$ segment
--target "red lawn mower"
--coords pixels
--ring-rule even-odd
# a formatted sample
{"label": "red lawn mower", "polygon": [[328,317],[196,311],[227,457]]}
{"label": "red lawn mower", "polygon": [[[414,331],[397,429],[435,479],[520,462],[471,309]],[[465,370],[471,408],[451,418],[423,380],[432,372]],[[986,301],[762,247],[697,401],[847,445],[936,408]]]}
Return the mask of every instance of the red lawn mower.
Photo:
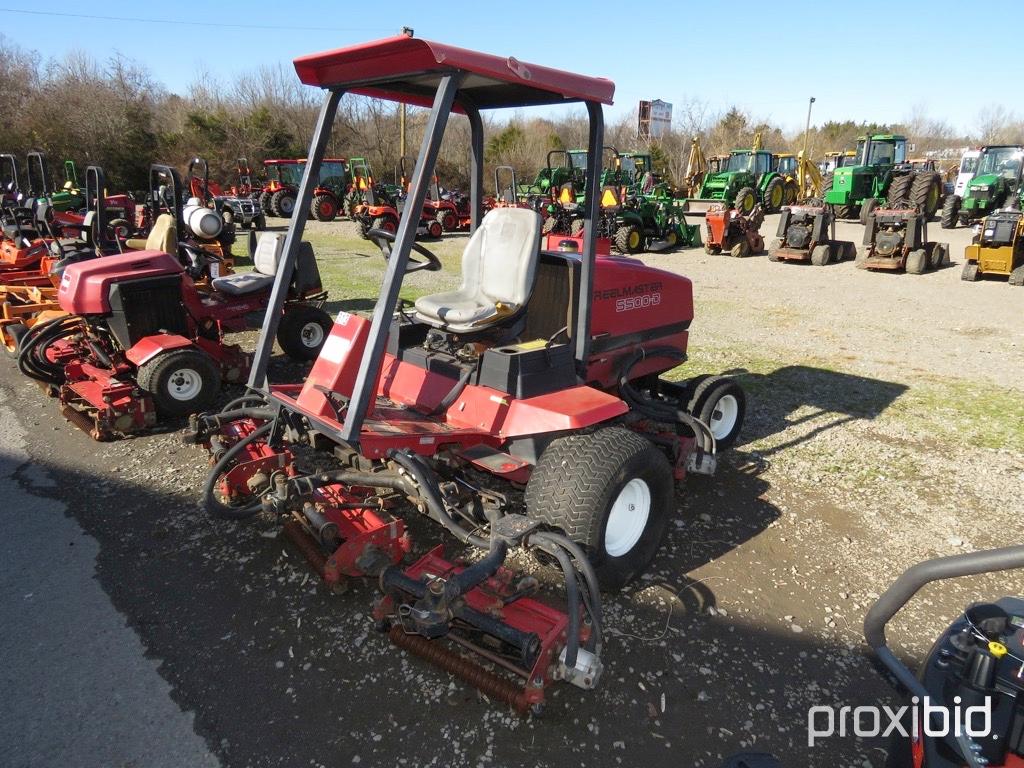
{"label": "red lawn mower", "polygon": [[[363,191],[363,201],[354,207],[352,217],[359,225],[361,237],[367,238],[370,230],[378,230],[393,234],[397,231],[400,219],[407,202],[407,184],[403,165],[400,161],[395,177],[396,183],[391,189],[370,183]],[[438,239],[442,237],[444,230],[443,224],[436,216],[433,210],[424,205],[416,225],[415,238],[425,238]]]}
{"label": "red lawn mower", "polygon": [[[597,685],[602,669],[601,588],[618,589],[643,572],[657,553],[675,510],[674,484],[690,473],[713,473],[716,453],[736,441],[744,418],[745,393],[724,376],[672,383],[659,376],[686,360],[688,329],[693,317],[691,281],[628,258],[598,258],[595,254],[603,111],[613,98],[614,83],[405,36],[299,58],[295,63],[301,81],[326,91],[276,284],[284,285],[296,260],[315,178],[343,92],[432,107],[397,232],[369,229],[387,264],[372,314],[341,313],[304,384],[268,385],[267,366],[280,303],[271,306],[248,382],[251,393],[218,414],[193,417],[191,439],[208,447],[215,460],[203,494],[209,512],[228,519],[261,518],[278,523],[318,573],[334,586],[355,576],[375,579],[382,591],[372,614],[393,643],[438,665],[520,711],[540,711],[548,684],[562,679],[586,690]],[[590,167],[582,252],[541,251],[541,215],[531,210],[504,207],[482,216],[484,126],[480,110],[567,103],[584,102],[589,116]],[[461,287],[399,305],[399,294],[406,273],[442,268],[436,256],[414,239],[446,124],[455,110],[467,116],[471,129],[471,234],[463,255]],[[399,509],[405,500],[475,554],[465,559],[448,559],[440,544],[409,566],[410,535]],[[564,576],[565,602],[555,609],[534,578],[520,578],[504,562],[511,549],[528,550]]]}
{"label": "red lawn mower", "polygon": [[[224,340],[224,333],[244,330],[264,322],[283,245],[283,235],[268,235],[261,237],[253,255],[254,271],[215,278],[205,289],[197,285],[176,257],[162,251],[140,251],[68,265],[64,271],[56,299],[67,315],[35,326],[20,340],[19,366],[25,374],[47,386],[61,400],[63,416],[99,441],[151,428],[162,417],[183,416],[209,407],[223,384],[244,381],[251,356]],[[311,247],[304,243],[277,307],[277,339],[285,353],[298,360],[315,359],[333,323],[322,307],[325,297]]]}

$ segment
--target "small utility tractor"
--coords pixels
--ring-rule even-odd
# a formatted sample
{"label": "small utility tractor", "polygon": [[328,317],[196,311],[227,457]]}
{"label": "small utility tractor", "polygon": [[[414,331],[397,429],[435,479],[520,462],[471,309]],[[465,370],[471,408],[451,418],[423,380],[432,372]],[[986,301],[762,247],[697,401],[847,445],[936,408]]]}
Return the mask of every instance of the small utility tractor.
{"label": "small utility tractor", "polygon": [[[37,324],[20,339],[19,366],[24,373],[44,385],[61,400],[63,416],[99,441],[152,428],[161,417],[180,417],[209,407],[224,383],[240,383],[249,371],[250,355],[224,340],[224,333],[248,329],[253,315],[262,326],[281,257],[283,234],[261,236],[253,256],[255,271],[216,278],[206,290],[200,290],[173,255],[158,251],[133,252],[69,265],[65,270],[56,299],[66,315]],[[333,323],[321,307],[325,299],[311,247],[304,243],[277,319],[277,340],[287,355],[299,360],[315,359]]]}
{"label": "small utility tractor", "polygon": [[[291,218],[298,192],[298,184],[302,176],[305,159],[270,159],[264,161],[268,181],[259,196],[259,202],[265,214],[285,218]],[[309,215],[319,221],[332,221],[342,210],[343,203],[350,191],[351,179],[346,160],[341,157],[325,160],[321,168],[319,179],[315,189],[314,202]]]}
{"label": "small utility tractor", "polygon": [[[628,259],[595,257],[604,105],[612,102],[613,82],[403,36],[299,58],[294,64],[303,83],[326,90],[305,175],[315,178],[342,95],[352,87],[368,96],[434,106],[426,117],[423,144],[396,232],[369,230],[386,261],[382,282],[372,313],[341,313],[304,384],[269,385],[267,367],[279,306],[269,310],[249,379],[250,393],[223,412],[192,419],[192,438],[210,449],[215,461],[202,495],[208,511],[223,518],[273,520],[329,585],[367,576],[382,589],[372,617],[392,641],[519,711],[540,712],[548,685],[561,680],[592,690],[603,672],[601,588],[618,589],[645,570],[657,553],[675,512],[674,484],[691,472],[711,473],[716,454],[738,439],[746,398],[736,382],[718,376],[676,384],[659,376],[684,362],[694,302],[690,279]],[[446,126],[455,109],[467,114],[473,148],[485,147],[483,110],[584,102],[589,119],[583,250],[541,250],[541,216],[528,208],[496,208],[484,216],[481,163],[471,176],[472,233],[466,244],[459,289],[420,297],[412,308],[399,303],[406,273],[443,267],[434,254],[413,241]],[[419,513],[435,521],[451,540],[478,553],[467,560],[448,559],[439,544],[408,566],[411,545],[404,517]],[[557,609],[536,579],[517,576],[505,561],[514,549],[533,554],[563,574],[566,602]],[[298,253],[311,190],[295,205],[278,282],[283,284]],[[298,458],[315,450],[314,474]]]}
{"label": "small utility tractor", "polygon": [[48,163],[45,153],[38,151],[27,152],[27,171],[28,197],[45,199],[55,212],[60,213],[79,210],[85,206],[85,199],[79,187],[75,163],[70,160],[65,160],[64,165],[65,180],[60,190],[55,190],[52,186]]}
{"label": "small utility tractor", "polygon": [[907,142],[904,136],[892,134],[876,134],[859,138],[854,160],[835,169],[823,182],[823,199],[825,203],[834,206],[837,219],[859,218],[863,225],[875,207],[894,207],[905,202],[920,210],[925,218],[931,218],[939,208],[942,197],[942,178],[935,170],[917,172],[905,162]]}
{"label": "small utility tractor", "polygon": [[835,215],[829,205],[813,204],[783,207],[775,239],[770,246],[767,254],[770,261],[784,261],[807,262],[817,266],[855,259],[856,245],[851,241],[843,241],[836,239]]}
{"label": "small utility tractor", "polygon": [[874,208],[865,226],[863,245],[856,253],[856,266],[863,269],[894,271],[904,271],[910,274],[921,274],[930,269],[937,269],[950,265],[949,244],[928,241],[927,217],[919,208],[906,208]]}
{"label": "small utility tractor", "polygon": [[797,178],[798,166],[798,156],[793,153],[778,153],[776,157],[776,166],[775,170],[784,180],[784,200],[783,205],[792,205],[796,204],[801,195]]}
{"label": "small utility tractor", "polygon": [[705,252],[709,254],[727,253],[733,257],[742,258],[764,252],[764,241],[759,230],[764,218],[762,210],[758,205],[748,214],[723,206],[716,206],[704,213],[707,230],[707,236],[704,246]]}
{"label": "small utility tractor", "polygon": [[984,219],[979,233],[971,244],[965,248],[965,262],[962,274],[962,280],[972,282],[983,276],[992,275],[1007,277],[1010,285],[1020,286],[1024,284],[1024,214],[1018,209],[1003,209],[993,213]]}
{"label": "small utility tractor", "polygon": [[719,172],[706,174],[697,198],[688,200],[688,210],[692,212],[706,211],[714,207],[723,206],[736,209],[740,214],[749,215],[759,203],[764,213],[774,213],[780,210],[786,199],[785,184],[786,179],[775,170],[777,163],[775,154],[760,148],[760,134],[757,135],[753,149],[733,150]]}
{"label": "small utility tractor", "polygon": [[[368,239],[370,230],[378,230],[392,233],[397,232],[399,222],[407,201],[404,184],[397,183],[390,189],[377,185],[370,184],[363,192],[364,202],[355,206],[353,218],[359,225],[361,237]],[[417,239],[425,238],[438,239],[443,236],[443,225],[424,205],[418,218],[415,235]],[[395,181],[402,179],[399,174]]]}
{"label": "small utility tractor", "polygon": [[[471,220],[469,196],[456,191],[441,190],[436,173],[431,178],[424,207],[425,216],[435,218],[445,232],[469,230]],[[408,181],[414,168],[414,158],[400,157],[395,177],[400,179],[403,191],[407,189]],[[488,204],[493,206],[493,200],[489,200]]]}
{"label": "small utility tractor", "polygon": [[1022,173],[1024,169],[1024,146],[1019,145],[982,146],[975,167],[974,175],[966,183],[962,197],[955,195],[948,197],[942,210],[941,223],[942,228],[953,228],[959,224],[966,225],[976,221],[1001,208],[1015,206],[1019,207],[1021,197],[1024,193],[1021,183]]}

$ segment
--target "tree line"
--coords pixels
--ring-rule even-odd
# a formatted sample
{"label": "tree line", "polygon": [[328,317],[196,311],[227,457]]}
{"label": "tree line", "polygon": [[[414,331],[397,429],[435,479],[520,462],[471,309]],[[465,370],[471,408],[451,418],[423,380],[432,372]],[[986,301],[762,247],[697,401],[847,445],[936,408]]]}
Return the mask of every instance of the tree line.
{"label": "tree line", "polygon": [[[144,190],[151,162],[164,162],[183,170],[194,155],[208,160],[213,178],[230,183],[235,179],[236,159],[245,157],[255,169],[267,158],[302,157],[307,151],[321,97],[319,90],[301,85],[289,66],[269,64],[225,82],[210,72],[201,72],[185,94],[170,93],[145,67],[117,55],[102,62],[80,51],[51,61],[0,37],[0,96],[7,108],[0,124],[0,151],[23,157],[28,150],[41,149],[48,154],[54,171],[64,159],[103,166],[112,190]],[[692,137],[698,137],[707,156],[750,145],[759,131],[766,149],[797,152],[804,144],[803,131],[789,133],[734,106],[719,112],[706,103],[688,100],[676,104],[672,130],[649,146],[656,167],[672,181],[683,180]],[[1002,106],[979,115],[975,135],[961,135],[948,124],[915,109],[904,123],[884,125],[850,120],[813,126],[806,140],[813,156],[854,147],[857,136],[874,131],[904,132],[915,146],[915,154],[981,143],[1024,143],[1024,121]],[[521,181],[530,180],[544,163],[549,151],[586,146],[587,124],[583,112],[558,118],[527,117],[516,113],[509,119],[487,118],[486,184],[495,165],[512,165]],[[366,156],[378,177],[390,181],[399,160],[399,106],[348,94],[343,99],[328,147],[329,156]],[[469,127],[464,117],[450,119],[438,165],[439,180],[447,187],[466,187],[469,168]],[[605,142],[622,151],[648,149],[637,144],[635,118],[627,117],[606,126]],[[407,154],[416,155],[426,118],[425,110],[409,108],[407,115]]]}

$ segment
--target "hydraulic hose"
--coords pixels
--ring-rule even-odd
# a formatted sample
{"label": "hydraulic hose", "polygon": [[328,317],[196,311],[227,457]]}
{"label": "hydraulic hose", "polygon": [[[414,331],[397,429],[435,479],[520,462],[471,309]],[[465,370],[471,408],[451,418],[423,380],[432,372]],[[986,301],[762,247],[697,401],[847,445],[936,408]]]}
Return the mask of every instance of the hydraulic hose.
{"label": "hydraulic hose", "polygon": [[64,383],[63,368],[45,359],[45,350],[47,345],[61,338],[73,335],[79,331],[79,326],[76,318],[72,316],[62,316],[35,326],[23,337],[18,357],[19,370],[30,378],[48,385],[58,386]]}
{"label": "hydraulic hose", "polygon": [[575,668],[578,657],[579,646],[580,614],[578,609],[579,601],[579,587],[576,577],[576,573],[568,554],[559,546],[555,546],[552,554],[558,561],[564,576],[567,606],[568,623],[565,656],[565,665],[570,669]]}
{"label": "hydraulic hose", "polygon": [[592,564],[579,545],[564,535],[548,531],[542,531],[531,534],[530,539],[544,541],[556,548],[560,547],[571,555],[576,564],[576,569],[581,572],[586,583],[586,592],[583,596],[583,601],[590,615],[593,629],[590,639],[587,644],[587,649],[596,654],[600,654],[603,622],[599,583]]}
{"label": "hydraulic hose", "polygon": [[483,549],[490,549],[490,542],[486,539],[467,531],[452,518],[442,500],[440,490],[434,480],[430,475],[430,470],[424,466],[418,458],[406,452],[392,450],[388,452],[388,457],[408,472],[414,479],[418,487],[420,494],[426,502],[428,507],[439,522],[461,541]]}
{"label": "hydraulic hose", "polygon": [[649,357],[664,357],[680,363],[684,358],[683,353],[674,347],[639,348],[622,366],[619,377],[619,388],[625,400],[638,412],[656,420],[681,423],[688,427],[701,442],[702,449],[707,453],[713,454],[716,450],[715,439],[707,425],[681,409],[650,399],[635,389],[629,379],[629,373],[638,362]]}
{"label": "hydraulic hose", "polygon": [[269,433],[274,425],[274,421],[269,421],[228,449],[211,470],[206,480],[203,491],[203,505],[210,514],[222,519],[239,521],[250,518],[259,512],[263,508],[259,499],[243,506],[235,507],[220,502],[215,495],[215,488],[218,478],[222,475],[233,460],[246,446]]}

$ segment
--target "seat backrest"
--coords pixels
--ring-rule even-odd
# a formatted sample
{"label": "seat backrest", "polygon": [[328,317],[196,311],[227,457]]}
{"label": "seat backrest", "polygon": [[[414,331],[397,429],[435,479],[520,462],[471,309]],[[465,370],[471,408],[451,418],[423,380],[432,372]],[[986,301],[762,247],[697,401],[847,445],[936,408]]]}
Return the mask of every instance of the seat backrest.
{"label": "seat backrest", "polygon": [[147,237],[145,249],[159,251],[173,255],[177,253],[177,235],[174,217],[169,214],[161,214],[156,219]]}
{"label": "seat backrest", "polygon": [[505,304],[514,307],[522,306],[528,299],[532,290],[538,262],[541,225],[541,216],[532,210],[517,208],[498,208],[487,213],[467,244],[463,255],[461,292],[471,294],[490,302]]}
{"label": "seat backrest", "polygon": [[281,260],[285,238],[285,233],[265,233],[259,239],[253,257],[254,270],[264,275],[275,276]]}

